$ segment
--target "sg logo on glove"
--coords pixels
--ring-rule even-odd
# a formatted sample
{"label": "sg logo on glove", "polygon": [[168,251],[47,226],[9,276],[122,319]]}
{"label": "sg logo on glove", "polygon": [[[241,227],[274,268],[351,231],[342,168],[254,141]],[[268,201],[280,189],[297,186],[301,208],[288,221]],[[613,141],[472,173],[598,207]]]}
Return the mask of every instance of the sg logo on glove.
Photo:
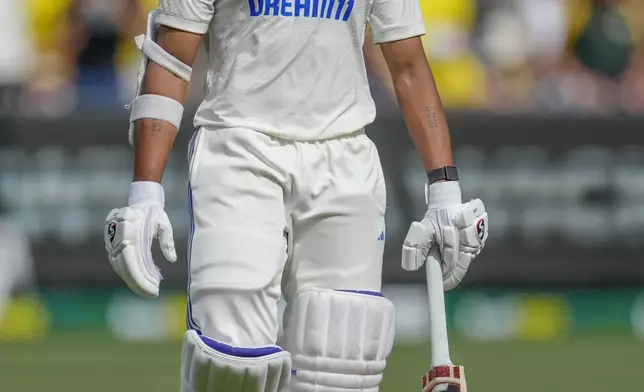
{"label": "sg logo on glove", "polygon": [[486,237],[487,233],[486,232],[486,227],[485,220],[481,219],[477,222],[476,226],[477,234],[480,241],[483,242]]}
{"label": "sg logo on glove", "polygon": [[117,222],[115,221],[111,221],[110,223],[109,221],[107,228],[107,232],[110,245],[111,243],[113,245],[116,234],[117,226]]}

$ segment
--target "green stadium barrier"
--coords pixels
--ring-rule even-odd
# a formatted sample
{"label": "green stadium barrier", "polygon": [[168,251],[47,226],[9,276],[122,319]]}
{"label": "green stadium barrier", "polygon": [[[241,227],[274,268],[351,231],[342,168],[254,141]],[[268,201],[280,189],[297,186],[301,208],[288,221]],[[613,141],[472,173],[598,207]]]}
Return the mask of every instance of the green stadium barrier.
{"label": "green stadium barrier", "polygon": [[[471,340],[546,341],[586,333],[631,334],[644,340],[644,293],[636,290],[593,291],[589,290],[540,292],[524,292],[501,290],[462,290],[447,294],[447,308],[450,331],[460,338]],[[181,339],[185,330],[185,312],[186,300],[183,292],[165,290],[157,300],[142,300],[125,290],[111,291],[45,291],[37,295],[19,296],[10,301],[0,318],[0,341],[42,340],[52,333],[107,333],[120,340],[129,341],[172,341]],[[425,288],[420,285],[385,286],[384,292],[397,306],[397,339],[402,342],[414,342],[427,341],[428,325]]]}

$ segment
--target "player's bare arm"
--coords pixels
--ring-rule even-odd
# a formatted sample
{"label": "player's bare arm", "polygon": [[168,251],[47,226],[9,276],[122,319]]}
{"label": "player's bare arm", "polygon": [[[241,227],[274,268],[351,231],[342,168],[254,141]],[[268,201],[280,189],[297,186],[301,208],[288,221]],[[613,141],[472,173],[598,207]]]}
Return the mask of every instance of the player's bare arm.
{"label": "player's bare arm", "polygon": [[452,289],[459,285],[472,262],[481,251],[487,238],[487,214],[482,201],[478,199],[462,204],[458,173],[453,161],[449,129],[443,107],[420,38],[416,37],[381,44],[383,54],[390,70],[395,91],[410,135],[420,155],[428,177],[426,192],[427,210],[422,221],[412,223],[403,245],[402,264],[404,269],[417,270],[425,263],[429,292],[432,357],[431,369],[423,378],[423,392],[455,391],[466,392],[467,388],[463,368],[452,364],[449,353],[442,291]]}
{"label": "player's bare arm", "polygon": [[[159,119],[143,118],[136,121],[134,136],[135,156],[133,181],[161,181],[169,154],[175,140],[177,132],[176,125]],[[141,95],[151,95],[169,98],[181,104],[185,103],[188,86],[188,82],[157,63],[150,61],[147,66],[142,88]],[[179,61],[191,67],[195,60],[201,39],[201,35],[175,29],[161,25],[157,39],[157,44],[170,55]]]}
{"label": "player's bare arm", "polygon": [[158,296],[161,273],[151,256],[151,245],[154,238],[158,239],[164,257],[173,263],[177,259],[170,220],[164,210],[165,197],[161,182],[170,151],[173,145],[182,119],[188,86],[202,35],[197,31],[186,31],[167,26],[158,21],[159,14],[154,12],[149,15],[146,35],[136,36],[136,43],[144,56],[139,72],[136,97],[130,106],[130,141],[134,146],[134,171],[128,199],[128,207],[112,210],[106,219],[105,244],[112,267],[134,292],[145,297]]}
{"label": "player's bare arm", "polygon": [[390,71],[395,92],[410,135],[422,159],[425,169],[429,171],[446,166],[453,166],[450,136],[444,111],[420,38],[416,37],[408,39],[380,44],[382,52]]}

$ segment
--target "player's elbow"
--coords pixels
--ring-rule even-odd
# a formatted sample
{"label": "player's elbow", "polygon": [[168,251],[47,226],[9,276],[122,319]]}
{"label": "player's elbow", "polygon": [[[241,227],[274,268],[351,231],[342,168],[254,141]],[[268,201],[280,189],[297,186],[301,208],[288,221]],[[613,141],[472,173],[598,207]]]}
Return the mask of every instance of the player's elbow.
{"label": "player's elbow", "polygon": [[420,58],[415,56],[403,59],[399,59],[391,70],[392,80],[396,93],[400,98],[409,95],[413,95],[417,89],[425,89],[429,87],[426,83],[433,81],[427,60],[424,56]]}
{"label": "player's elbow", "polygon": [[413,73],[409,72],[403,72],[392,76],[392,80],[395,92],[398,97],[404,97],[409,95],[413,89],[414,81]]}
{"label": "player's elbow", "polygon": [[409,93],[417,83],[419,80],[418,76],[419,65],[410,59],[409,61],[401,61],[391,73],[392,75],[392,80],[395,90],[398,95],[402,94],[404,95]]}
{"label": "player's elbow", "polygon": [[397,91],[401,90],[405,91],[421,81],[429,69],[427,61],[425,57],[411,56],[405,56],[407,57],[397,59],[394,64],[390,64],[390,69],[393,83]]}

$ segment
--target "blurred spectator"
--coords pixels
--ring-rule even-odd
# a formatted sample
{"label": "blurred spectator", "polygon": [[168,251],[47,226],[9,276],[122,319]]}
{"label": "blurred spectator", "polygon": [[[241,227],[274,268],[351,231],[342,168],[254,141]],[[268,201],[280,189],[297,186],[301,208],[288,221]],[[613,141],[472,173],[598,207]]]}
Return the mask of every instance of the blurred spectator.
{"label": "blurred spectator", "polygon": [[72,5],[72,0],[23,0],[30,20],[35,52],[35,65],[28,84],[28,94],[24,102],[24,109],[28,114],[35,115],[60,116],[68,114],[75,107],[75,97],[72,85],[76,67],[75,52],[78,46],[76,33],[68,22],[68,15]]}
{"label": "blurred spectator", "polygon": [[30,83],[29,107],[33,113],[51,115],[65,115],[76,108],[85,109],[105,108],[107,106],[117,107],[123,100],[119,90],[122,84],[119,80],[123,69],[132,70],[131,64],[139,59],[134,56],[133,36],[144,32],[146,11],[155,6],[151,0],[114,0],[110,1],[98,0],[25,0],[29,11],[39,65]]}
{"label": "blurred spectator", "polygon": [[[644,112],[644,0],[421,0],[420,4],[427,29],[423,41],[444,105],[450,108],[487,109],[500,111],[593,112]],[[30,114],[65,115],[76,109],[85,110],[110,108],[116,110],[133,98],[140,56],[133,43],[133,37],[144,32],[147,14],[159,0],[0,0],[4,12],[0,16],[0,32],[5,50],[0,55],[0,87],[5,109],[8,102],[15,102],[23,84],[27,84],[27,96],[21,100]],[[365,55],[380,116],[395,114],[395,102],[388,70],[378,47],[372,45],[367,33]],[[189,96],[191,104],[198,103],[203,95],[201,80],[208,60],[202,53],[198,58]],[[24,33],[26,19],[19,17],[25,5],[32,26],[31,34]],[[30,39],[36,54],[31,54]]]}
{"label": "blurred spectator", "polygon": [[[538,106],[540,90],[538,78],[543,77],[543,83],[548,86],[550,77],[557,72],[564,52],[567,38],[566,16],[564,0],[519,0],[515,1],[483,1],[481,5],[482,16],[479,29],[480,34],[479,41],[480,49],[489,71],[491,86],[490,99],[487,106],[499,110],[525,110]],[[551,101],[550,96],[544,101]]]}
{"label": "blurred spectator", "polygon": [[30,76],[30,68],[33,63],[30,32],[27,16],[21,0],[0,0],[0,46],[0,90],[0,115],[14,112],[17,108],[17,103],[24,84]]}
{"label": "blurred spectator", "polygon": [[571,26],[571,35],[572,51],[581,68],[577,81],[588,87],[581,93],[569,98],[569,104],[588,110],[599,111],[612,111],[619,110],[621,102],[620,95],[620,80],[629,68],[635,43],[633,31],[627,20],[628,9],[630,1],[601,0],[583,1],[578,0],[573,2]]}
{"label": "blurred spectator", "polygon": [[477,16],[477,5],[475,0],[432,0],[420,2],[427,30],[427,34],[423,37],[423,41],[443,103],[447,107],[478,108],[485,106],[488,92],[486,70],[479,60],[475,53],[474,41]]}
{"label": "blurred spectator", "polygon": [[70,12],[69,20],[74,29],[82,39],[78,54],[77,63],[78,68],[76,81],[81,103],[87,107],[99,108],[108,105],[115,105],[120,103],[119,96],[119,81],[118,64],[122,41],[131,40],[135,35],[144,31],[145,21],[145,13],[141,3],[136,0],[113,0],[108,2],[103,0],[75,0]]}
{"label": "blurred spectator", "polygon": [[490,8],[487,12],[481,37],[482,51],[488,63],[490,73],[494,83],[494,97],[489,106],[498,110],[517,109],[525,110],[540,109],[551,111],[577,111],[610,112],[622,110],[621,81],[627,73],[633,57],[633,50],[637,41],[637,26],[642,26],[642,22],[634,8],[641,1],[617,0],[528,0],[502,1],[486,1]]}
{"label": "blurred spectator", "polygon": [[622,105],[627,112],[636,113],[644,113],[644,41],[640,41],[639,45],[631,63],[631,67],[624,77],[621,101],[622,99]]}
{"label": "blurred spectator", "polygon": [[627,3],[625,15],[634,43],[633,54],[631,58],[629,69],[625,74],[622,83],[623,87],[622,92],[622,105],[627,112],[635,112],[644,113],[644,1],[632,0]]}
{"label": "blurred spectator", "polygon": [[[425,19],[427,33],[423,40],[438,87],[445,106],[455,108],[484,108],[500,111],[522,111],[573,112],[577,111],[608,112],[622,111],[639,112],[644,111],[644,1],[634,0],[429,0],[420,2]],[[381,84],[391,87],[388,72],[379,52],[368,43],[365,48],[369,69],[380,81],[374,81],[374,93],[377,97],[383,93],[377,86]]]}
{"label": "blurred spectator", "polygon": [[[475,54],[474,39],[477,13],[476,0],[432,0],[420,2],[425,22],[427,33],[422,39],[443,103],[446,107],[475,108],[484,107],[487,100],[487,82],[486,70]],[[392,82],[380,49],[372,45],[371,37],[368,33],[365,45],[365,57],[371,76],[376,78],[372,82],[377,102],[385,101],[394,103]],[[382,95],[388,96],[382,100]],[[387,87],[384,91],[381,86]]]}

